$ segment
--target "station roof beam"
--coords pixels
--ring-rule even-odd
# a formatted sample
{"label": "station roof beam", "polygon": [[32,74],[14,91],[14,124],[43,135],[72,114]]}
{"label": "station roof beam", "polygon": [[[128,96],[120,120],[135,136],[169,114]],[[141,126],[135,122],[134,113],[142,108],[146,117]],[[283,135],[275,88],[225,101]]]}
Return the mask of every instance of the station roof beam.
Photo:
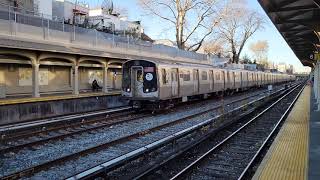
{"label": "station roof beam", "polygon": [[313,67],[315,63],[315,60],[310,58],[312,54],[319,53],[320,51],[320,0],[258,0],[258,1],[269,17],[283,37],[296,55],[299,58],[303,65]]}

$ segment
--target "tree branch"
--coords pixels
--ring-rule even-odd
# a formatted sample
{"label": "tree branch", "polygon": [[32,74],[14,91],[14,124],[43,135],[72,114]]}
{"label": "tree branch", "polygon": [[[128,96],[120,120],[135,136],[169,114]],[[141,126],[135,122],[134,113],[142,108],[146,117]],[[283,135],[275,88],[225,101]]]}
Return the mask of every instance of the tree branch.
{"label": "tree branch", "polygon": [[198,28],[200,27],[202,22],[203,22],[205,18],[211,15],[213,13],[208,13],[211,8],[210,6],[205,12],[203,12],[198,22],[191,32],[189,34],[184,41],[184,42],[188,42],[187,41]]}
{"label": "tree branch", "polygon": [[[212,27],[203,37],[198,43],[196,43],[189,47],[188,48],[187,50],[190,51],[192,49],[192,51],[194,51],[195,52],[199,50],[207,36],[208,36],[212,33],[213,29]],[[195,49],[194,49],[191,48],[196,47]]]}
{"label": "tree branch", "polygon": [[174,24],[176,24],[176,22],[172,20],[167,17],[162,16],[162,15],[157,12],[156,11],[156,10],[150,7],[147,3],[143,2],[142,2],[145,7],[147,7],[150,12],[161,18],[170,22]]}
{"label": "tree branch", "polygon": [[161,5],[163,5],[169,8],[173,15],[176,20],[177,18],[177,16],[173,10],[172,7],[167,4],[159,2],[158,4]]}

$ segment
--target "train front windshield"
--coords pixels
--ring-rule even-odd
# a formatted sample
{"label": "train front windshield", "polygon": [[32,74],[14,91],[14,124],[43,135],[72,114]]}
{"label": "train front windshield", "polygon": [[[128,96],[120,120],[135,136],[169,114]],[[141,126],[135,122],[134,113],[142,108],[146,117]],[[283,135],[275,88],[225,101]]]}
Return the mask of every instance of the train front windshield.
{"label": "train front windshield", "polygon": [[141,82],[143,93],[148,93],[157,91],[157,80],[156,65],[152,62],[140,60],[132,60],[134,61],[129,61],[123,64],[123,76],[122,87],[123,91],[128,92],[132,92],[130,91],[134,90],[138,88],[133,86],[138,86]]}

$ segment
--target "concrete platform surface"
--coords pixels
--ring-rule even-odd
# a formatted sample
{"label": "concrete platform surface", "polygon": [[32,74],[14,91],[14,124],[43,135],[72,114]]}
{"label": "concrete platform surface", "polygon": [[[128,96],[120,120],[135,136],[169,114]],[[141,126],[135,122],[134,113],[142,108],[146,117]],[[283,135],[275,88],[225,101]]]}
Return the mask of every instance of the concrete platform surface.
{"label": "concrete platform surface", "polygon": [[306,86],[287,118],[279,133],[272,144],[270,148],[259,167],[253,179],[266,180],[298,180],[307,179],[308,175],[309,130],[310,108],[311,86]]}
{"label": "concrete platform surface", "polygon": [[8,99],[0,100],[0,125],[4,125],[27,122],[36,120],[68,115],[91,112],[96,111],[107,110],[107,109],[120,107],[128,105],[128,100],[122,98],[119,92],[101,93],[88,93],[77,95],[70,95],[48,96],[36,98],[26,98]]}
{"label": "concrete platform surface", "polygon": [[115,95],[119,95],[122,93],[119,91],[111,91],[107,93],[98,92],[82,93],[78,95],[68,94],[50,95],[35,98],[33,97],[14,98],[0,99],[0,106],[3,105],[9,105],[27,103],[31,103],[49,101],[64,100],[81,98],[94,97],[98,96]]}

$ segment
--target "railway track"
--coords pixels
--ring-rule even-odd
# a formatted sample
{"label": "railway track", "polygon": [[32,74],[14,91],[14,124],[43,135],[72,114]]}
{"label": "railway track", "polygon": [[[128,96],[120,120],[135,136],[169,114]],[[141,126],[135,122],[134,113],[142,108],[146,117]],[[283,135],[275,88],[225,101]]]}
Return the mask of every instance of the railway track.
{"label": "railway track", "polygon": [[54,141],[61,140],[68,137],[75,136],[75,135],[88,132],[93,133],[101,129],[117,125],[118,124],[127,122],[135,120],[149,116],[150,115],[145,113],[143,114],[135,114],[125,113],[120,115],[97,119],[92,120],[84,121],[67,126],[58,127],[54,128],[50,128],[49,130],[42,130],[42,131],[25,134],[21,134],[2,140],[2,146],[0,146],[0,153],[14,152],[27,147],[31,147],[36,145],[40,145],[46,143],[50,141]]}
{"label": "railway track", "polygon": [[54,117],[54,118],[45,119],[19,123],[0,126],[1,142],[7,142],[11,140],[16,140],[22,138],[26,136],[30,136],[41,133],[47,133],[61,129],[70,127],[70,128],[83,125],[90,124],[105,120],[109,118],[113,118],[124,115],[132,113],[131,107],[121,107],[113,109],[85,113],[70,115]]}
{"label": "railway track", "polygon": [[[117,109],[99,112],[97,113],[91,113],[83,115],[83,114],[76,116],[75,115],[62,118],[68,122],[62,122],[59,119],[58,123],[50,127],[44,126],[43,121],[37,121],[33,123],[34,129],[30,130],[31,122],[27,127],[27,128],[20,132],[15,130],[18,128],[25,128],[26,124],[20,125],[17,127],[10,126],[2,129],[2,133],[6,131],[4,129],[10,132],[2,136],[0,143],[0,153],[5,153],[17,151],[24,148],[42,144],[50,141],[59,140],[72,136],[83,133],[90,132],[92,133],[100,129],[110,127],[119,124],[139,119],[150,116],[150,115],[146,113],[140,114],[135,114],[127,107]],[[231,99],[231,101],[226,101],[225,105],[229,105],[246,99],[251,97],[255,97],[261,94],[259,93],[254,93],[249,96],[245,96],[241,98],[235,99]],[[52,123],[58,120],[52,120],[44,124]],[[95,116],[91,119],[83,119],[86,118],[90,118],[91,116]],[[209,110],[202,112],[203,113],[208,112]],[[266,91],[262,92],[265,93]]]}
{"label": "railway track", "polygon": [[[143,139],[146,135],[153,135],[160,131],[168,133],[166,130],[171,127],[175,125],[175,131],[177,131],[177,126],[181,126],[181,122],[187,122],[184,127],[179,127],[182,129],[193,124],[199,123],[199,121],[190,121],[197,116],[203,115],[207,113],[215,113],[220,112],[219,105],[214,107],[213,107],[196,114],[188,115],[184,117],[169,121],[161,124],[157,124],[150,128],[140,131],[124,136],[110,140],[106,142],[100,142],[95,145],[81,149],[82,150],[72,152],[65,155],[60,156],[57,158],[53,158],[49,160],[38,163],[32,166],[27,166],[19,168],[16,168],[14,173],[7,174],[3,174],[2,178],[6,179],[11,178],[17,178],[35,174],[36,173],[49,168],[55,169],[51,167],[57,167],[59,170],[60,164],[72,161],[77,163],[76,161],[81,159],[82,156],[89,156],[95,155],[95,153],[105,149],[109,150],[113,148],[113,152],[115,151],[119,153],[118,155],[125,153],[122,149],[121,146],[125,146],[125,142],[128,144],[132,143],[136,145],[140,145],[140,143],[148,143],[148,141],[144,142]],[[248,101],[247,97],[234,100],[231,102],[225,102],[224,106],[226,111],[239,106],[243,104],[243,100]],[[143,141],[136,144],[130,141],[134,139],[136,140]],[[259,94],[256,94],[249,97],[253,99]],[[70,174],[74,173],[74,169],[70,169]],[[149,142],[154,139],[149,138]],[[215,108],[216,112],[210,112],[214,110]],[[137,121],[136,125],[141,122]],[[116,146],[120,147],[115,150]],[[230,106],[230,104],[234,104],[234,106]],[[57,176],[60,178],[62,176]],[[9,160],[9,158],[5,160]],[[165,134],[161,135],[164,136]],[[65,170],[62,171],[65,172]]]}
{"label": "railway track", "polygon": [[[256,115],[252,115],[252,118],[243,120],[219,129],[209,132],[206,136],[200,137],[192,143],[187,143],[165,157],[160,158],[150,163],[140,170],[135,169],[136,173],[125,176],[129,179],[218,179],[249,179],[254,171],[254,167],[261,159],[261,153],[266,151],[282,123],[301,93],[303,89],[298,86],[285,94],[279,99],[264,109]],[[119,172],[109,176],[118,178]],[[123,174],[131,174],[125,171],[119,171]]]}
{"label": "railway track", "polygon": [[[38,134],[43,134],[60,130],[60,129],[73,128],[79,126],[83,126],[88,124],[92,124],[96,123],[100,121],[105,121],[112,118],[116,118],[120,116],[125,116],[133,113],[132,112],[131,107],[127,106],[128,107],[123,107],[107,110],[78,114],[62,116],[39,120],[6,125],[0,126],[0,142],[4,143],[13,140],[15,141],[24,137],[28,136],[32,136]],[[261,92],[256,93],[250,96],[255,96]]]}
{"label": "railway track", "polygon": [[[192,133],[198,131],[202,131],[209,126],[218,124],[217,120],[224,115],[217,113],[219,114],[212,114],[210,119],[202,120],[207,117],[197,115],[199,121],[196,121],[192,124],[187,125],[189,126],[184,126],[180,123],[178,127],[165,128],[159,131],[152,136],[147,139],[145,136],[141,136],[141,139],[137,138],[137,142],[131,141],[126,144],[124,143],[117,148],[124,150],[123,154],[115,157],[116,158],[104,158],[110,160],[100,164],[80,173],[73,176],[68,179],[89,178],[100,176],[107,176],[107,173],[111,172],[120,167],[121,168],[125,166],[130,162],[142,156],[144,156],[148,153],[152,153],[156,149],[161,148],[173,142],[175,142],[180,138],[189,136],[190,139],[194,137]],[[234,109],[225,110],[227,114],[231,114],[233,116],[240,113],[244,107],[252,105],[267,97],[257,99],[245,105],[238,104]],[[121,179],[124,175],[121,171]],[[132,178],[132,176],[128,176],[128,180]],[[135,169],[131,169],[131,171],[135,171]],[[283,92],[279,90],[278,93]],[[100,159],[104,157],[99,156]],[[143,159],[141,162],[144,163]],[[140,167],[139,165],[137,166],[134,167]],[[150,131],[149,130],[148,135]]]}

